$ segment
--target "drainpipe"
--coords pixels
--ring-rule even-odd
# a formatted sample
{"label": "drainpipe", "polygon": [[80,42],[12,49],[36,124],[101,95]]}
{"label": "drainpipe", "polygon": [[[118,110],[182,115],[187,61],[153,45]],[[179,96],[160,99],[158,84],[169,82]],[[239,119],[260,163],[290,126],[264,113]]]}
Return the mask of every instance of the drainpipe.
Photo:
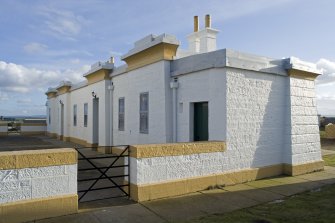
{"label": "drainpipe", "polygon": [[172,103],[173,125],[173,142],[177,142],[177,90],[179,85],[178,80],[177,78],[174,78],[173,81],[170,82],[170,87],[172,90]]}
{"label": "drainpipe", "polygon": [[110,115],[109,120],[110,118],[109,127],[109,142],[110,146],[112,146],[113,138],[113,94],[114,86],[112,80],[110,80],[110,82],[108,86],[109,94],[109,113]]}

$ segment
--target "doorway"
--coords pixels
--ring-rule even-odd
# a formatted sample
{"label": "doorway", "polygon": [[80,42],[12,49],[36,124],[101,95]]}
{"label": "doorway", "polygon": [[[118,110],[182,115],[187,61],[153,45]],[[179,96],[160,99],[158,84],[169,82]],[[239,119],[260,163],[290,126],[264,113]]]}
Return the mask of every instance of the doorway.
{"label": "doorway", "polygon": [[194,130],[194,141],[208,141],[208,102],[197,102],[199,103],[194,103]]}
{"label": "doorway", "polygon": [[99,100],[98,98],[94,98],[93,101],[93,114],[92,112],[93,118],[93,132],[92,137],[93,135],[92,143],[94,144],[98,144],[99,142]]}

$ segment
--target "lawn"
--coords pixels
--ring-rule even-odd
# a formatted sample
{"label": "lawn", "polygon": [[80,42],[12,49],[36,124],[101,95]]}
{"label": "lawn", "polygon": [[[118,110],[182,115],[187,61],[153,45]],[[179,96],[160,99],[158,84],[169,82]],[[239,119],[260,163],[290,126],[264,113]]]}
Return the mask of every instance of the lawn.
{"label": "lawn", "polygon": [[325,165],[327,166],[331,166],[335,167],[335,154],[331,154],[333,155],[327,155],[323,156],[323,160],[325,161]]}
{"label": "lawn", "polygon": [[331,185],[320,188],[321,189],[308,192],[293,196],[286,199],[249,208],[240,210],[225,214],[212,215],[190,221],[188,222],[201,223],[217,223],[221,222],[228,223],[234,223],[238,222],[243,223],[277,223],[281,222],[290,223],[304,222],[304,223],[327,222],[335,222],[335,185]]}

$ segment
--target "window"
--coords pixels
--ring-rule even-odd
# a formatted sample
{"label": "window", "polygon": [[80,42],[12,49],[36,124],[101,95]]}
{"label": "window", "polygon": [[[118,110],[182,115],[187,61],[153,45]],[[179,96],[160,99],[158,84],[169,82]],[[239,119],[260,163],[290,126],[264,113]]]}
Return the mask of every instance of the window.
{"label": "window", "polygon": [[77,126],[77,105],[74,105],[73,108],[73,126]]}
{"label": "window", "polygon": [[125,99],[123,98],[119,98],[119,105],[118,109],[119,107],[118,114],[118,130],[120,131],[124,131],[125,115],[124,117],[125,113]]}
{"label": "window", "polygon": [[48,114],[48,121],[50,125],[51,123],[51,108],[49,108],[48,111],[49,111]]}
{"label": "window", "polygon": [[149,106],[149,93],[147,92],[145,93],[141,93],[140,96],[140,133],[144,133],[147,134],[149,126],[148,127],[149,122],[148,118]]}
{"label": "window", "polygon": [[86,102],[84,105],[84,127],[87,127],[88,117],[88,105]]}

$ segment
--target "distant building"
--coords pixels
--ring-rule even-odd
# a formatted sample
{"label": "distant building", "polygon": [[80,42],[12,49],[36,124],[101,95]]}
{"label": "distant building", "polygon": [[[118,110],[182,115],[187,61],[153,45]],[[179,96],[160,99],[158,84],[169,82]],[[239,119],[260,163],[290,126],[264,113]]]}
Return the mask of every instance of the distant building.
{"label": "distant building", "polygon": [[149,35],[134,43],[134,48],[120,58],[127,64],[116,68],[113,60],[95,63],[88,72],[83,75],[87,81],[75,84],[65,81],[47,91],[47,130],[49,135],[87,146],[96,146],[100,148],[123,144],[143,144],[204,141],[227,141],[227,149],[222,156],[225,163],[223,171],[278,165],[298,166],[307,171],[323,169],[322,163],[316,104],[314,79],[321,74],[314,64],[304,62],[295,58],[275,59],[240,52],[228,49],[216,50],[216,37],[218,30],[211,28],[208,16],[205,29],[198,30],[198,22],[196,18],[194,32],[188,36],[189,50],[181,50],[179,41],[172,35],[163,34],[158,36]]}

